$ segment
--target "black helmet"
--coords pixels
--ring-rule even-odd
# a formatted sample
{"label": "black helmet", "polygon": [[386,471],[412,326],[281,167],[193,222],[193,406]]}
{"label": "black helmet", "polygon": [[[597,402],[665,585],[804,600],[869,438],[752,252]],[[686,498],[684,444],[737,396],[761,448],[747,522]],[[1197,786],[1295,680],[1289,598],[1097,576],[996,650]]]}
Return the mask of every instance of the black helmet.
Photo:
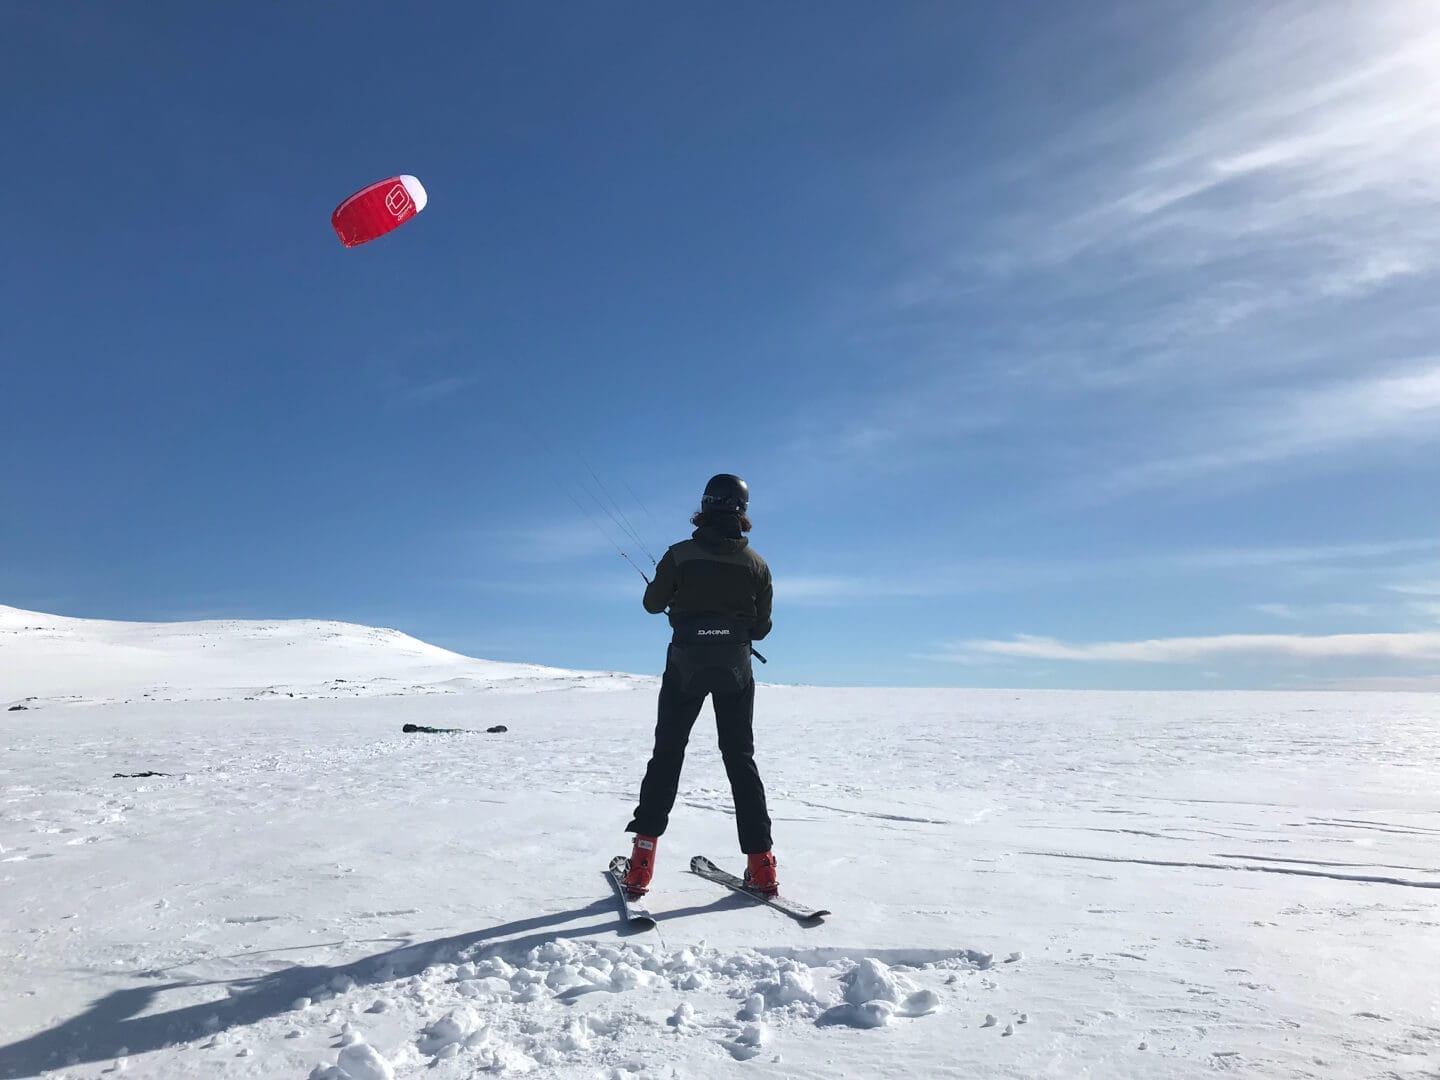
{"label": "black helmet", "polygon": [[734,474],[720,474],[711,478],[706,485],[701,502],[702,510],[741,514],[745,512],[748,506],[749,495],[748,486],[744,480]]}

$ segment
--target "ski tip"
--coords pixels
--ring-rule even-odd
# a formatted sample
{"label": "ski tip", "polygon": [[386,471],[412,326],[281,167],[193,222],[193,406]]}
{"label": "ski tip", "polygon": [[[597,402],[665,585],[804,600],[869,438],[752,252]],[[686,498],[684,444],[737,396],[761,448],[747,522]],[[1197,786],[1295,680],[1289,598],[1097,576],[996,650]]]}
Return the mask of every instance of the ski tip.
{"label": "ski tip", "polygon": [[704,871],[713,872],[718,870],[717,866],[707,858],[701,855],[693,856],[690,862],[690,868],[692,872]]}

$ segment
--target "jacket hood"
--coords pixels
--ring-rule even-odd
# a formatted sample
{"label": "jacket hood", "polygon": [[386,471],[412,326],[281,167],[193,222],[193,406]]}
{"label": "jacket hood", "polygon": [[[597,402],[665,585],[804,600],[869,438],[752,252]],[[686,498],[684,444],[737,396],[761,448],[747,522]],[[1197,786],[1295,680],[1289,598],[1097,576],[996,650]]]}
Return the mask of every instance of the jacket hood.
{"label": "jacket hood", "polygon": [[742,550],[748,546],[748,540],[741,531],[738,517],[726,517],[695,529],[692,535],[693,539],[706,549],[718,553],[729,554]]}

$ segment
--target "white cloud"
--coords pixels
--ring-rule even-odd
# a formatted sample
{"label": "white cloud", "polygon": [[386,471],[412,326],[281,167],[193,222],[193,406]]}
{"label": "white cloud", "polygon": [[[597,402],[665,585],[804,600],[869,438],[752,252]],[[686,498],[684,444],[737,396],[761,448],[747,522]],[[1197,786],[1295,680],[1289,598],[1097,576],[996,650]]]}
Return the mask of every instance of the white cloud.
{"label": "white cloud", "polygon": [[1191,446],[1113,471],[1104,485],[1110,495],[1180,484],[1205,475],[1359,448],[1371,444],[1400,440],[1429,441],[1440,438],[1440,363],[1432,359],[1407,370],[1276,391],[1257,392],[1215,411],[1187,431]]}
{"label": "white cloud", "polygon": [[1280,603],[1262,603],[1253,605],[1254,610],[1276,617],[1291,620],[1299,619],[1300,615],[1291,605]]}
{"label": "white cloud", "polygon": [[434,379],[428,382],[411,385],[404,390],[402,396],[404,400],[416,403],[424,403],[444,399],[464,391],[482,382],[479,376],[464,376],[452,375]]}
{"label": "white cloud", "polygon": [[[914,233],[945,238],[889,295],[899,309],[936,308],[971,296],[975,276],[1009,277],[1060,268],[1094,256],[1111,258],[1103,273],[1086,273],[1077,288],[1101,291],[1204,268],[1204,280],[1189,279],[1177,306],[1157,305],[1155,292],[1127,322],[1126,332],[1157,347],[1176,334],[1222,329],[1261,313],[1322,299],[1359,296],[1440,266],[1440,108],[1440,10],[1426,4],[1274,5],[1202,9],[1206,33],[1150,83],[1073,119],[1068,131],[1046,140],[1024,160],[985,174],[1006,197],[990,228],[978,232],[962,209],[977,199],[973,183],[956,190],[954,162],[947,162]],[[965,221],[965,233],[947,236],[944,222]],[[1266,362],[1266,356],[1247,354],[1246,366]]]}
{"label": "white cloud", "polygon": [[1424,619],[1440,622],[1440,601],[1432,602],[1413,602],[1408,605],[1409,610]]}
{"label": "white cloud", "polygon": [[[781,574],[777,588],[788,602],[823,604],[879,598],[932,597],[1141,575],[1184,576],[1264,569],[1268,581],[1284,568],[1326,569],[1342,573],[1383,573],[1395,556],[1440,549],[1440,536],[1347,544],[1235,547],[1121,554],[1093,559],[1026,559],[984,558],[944,563],[908,561],[906,575],[881,575],[838,573],[811,575]],[[1394,610],[1378,605],[1336,603],[1302,608],[1282,604],[1258,605],[1265,613],[1283,617],[1283,613],[1348,615],[1381,614]]]}
{"label": "white cloud", "polygon": [[1298,605],[1283,603],[1263,603],[1252,605],[1253,610],[1278,618],[1293,621],[1311,618],[1340,617],[1371,618],[1394,614],[1394,607],[1381,604],[1342,602],[1329,602],[1320,604]]}
{"label": "white cloud", "polygon": [[1080,662],[1185,664],[1206,661],[1223,656],[1322,659],[1362,658],[1396,660],[1440,660],[1440,632],[1311,635],[1243,634],[1070,644],[1053,638],[1023,635],[1010,640],[967,641],[951,646],[946,653],[958,656],[980,654],[1028,659],[1060,660]]}
{"label": "white cloud", "polygon": [[1389,590],[1407,595],[1430,596],[1440,597],[1440,580],[1433,581],[1420,581],[1398,584],[1393,584],[1385,586]]}
{"label": "white cloud", "polygon": [[1316,8],[1309,4],[1250,7],[1230,40],[1216,39],[1193,66],[1179,71],[1163,94],[1145,95],[1109,111],[1060,151],[1068,159],[1092,163],[1088,184],[1070,185],[1078,197],[1039,230],[1027,221],[1027,243],[1010,249],[1011,256],[1055,264],[1098,250],[1125,250],[1161,267],[1210,265],[1267,247],[1302,245],[1316,257],[1291,269],[1306,293],[1356,293],[1429,268],[1440,262],[1440,236],[1429,212],[1440,188],[1440,24],[1435,9],[1427,5],[1369,5]]}
{"label": "white cloud", "polygon": [[915,451],[947,441],[992,454],[1021,443],[1039,475],[1075,485],[1077,501],[1092,502],[1221,477],[1229,484],[1268,482],[1279,467],[1440,438],[1440,356],[1397,366],[1436,317],[1410,303],[1394,315],[1351,311],[1383,290],[1440,272],[1440,7],[1417,5],[1283,3],[1202,9],[1175,32],[1174,64],[1139,86],[1117,83],[1116,99],[1067,116],[1069,131],[1025,144],[1022,161],[923,159],[935,173],[929,193],[914,191],[914,162],[906,162],[900,205],[915,208],[898,229],[900,279],[871,292],[884,298],[876,356],[905,355],[910,365],[890,399],[850,402],[860,420],[825,425],[825,437],[861,458],[935,465]]}
{"label": "white cloud", "polygon": [[[581,518],[509,530],[492,530],[469,534],[500,545],[508,557],[518,562],[533,563],[558,563],[590,558],[607,554],[621,561],[615,545],[623,542],[618,528],[599,525],[598,518],[592,521]],[[638,549],[630,552],[636,562],[645,565],[649,562]],[[613,528],[613,534],[607,535],[606,528]]]}
{"label": "white cloud", "polygon": [[[1388,559],[1395,555],[1440,549],[1440,536],[1362,543],[1297,546],[1260,546],[1204,549],[1190,552],[1175,552],[1156,557],[1168,564],[1183,568],[1213,568],[1258,567],[1318,563],[1361,563]],[[1436,592],[1440,595],[1440,582]]]}
{"label": "white cloud", "polygon": [[1432,675],[1400,676],[1377,676],[1359,677],[1326,681],[1321,685],[1323,689],[1359,691],[1416,692],[1433,692],[1440,691],[1440,674]]}

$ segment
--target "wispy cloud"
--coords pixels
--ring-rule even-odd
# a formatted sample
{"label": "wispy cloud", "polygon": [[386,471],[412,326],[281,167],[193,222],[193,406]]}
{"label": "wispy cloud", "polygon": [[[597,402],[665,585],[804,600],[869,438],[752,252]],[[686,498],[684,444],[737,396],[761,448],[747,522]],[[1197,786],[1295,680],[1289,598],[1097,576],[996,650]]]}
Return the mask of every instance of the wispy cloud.
{"label": "wispy cloud", "polygon": [[1338,602],[1302,605],[1275,602],[1255,604],[1253,610],[1273,617],[1291,621],[1331,617],[1371,618],[1391,614],[1394,608],[1382,604]]}
{"label": "wispy cloud", "polygon": [[1117,80],[1114,100],[1067,116],[1069,129],[1025,144],[1012,162],[960,163],[932,154],[930,192],[896,201],[917,210],[896,230],[903,253],[874,321],[933,366],[907,371],[890,401],[857,400],[849,428],[858,450],[910,448],[915,464],[934,464],[914,451],[943,439],[989,455],[1011,435],[1023,442],[1042,477],[1070,474],[1081,501],[1179,489],[1266,483],[1288,468],[1440,437],[1440,357],[1411,358],[1437,315],[1410,302],[1389,315],[1365,305],[1401,301],[1398,289],[1440,274],[1440,13],[1423,5],[1281,3],[1205,9],[1174,33],[1198,44],[1174,48],[1175,63],[1139,87]]}
{"label": "wispy cloud", "polygon": [[1324,689],[1358,691],[1416,692],[1433,692],[1440,691],[1440,673],[1431,675],[1401,676],[1370,676],[1327,680],[1321,685]]}
{"label": "wispy cloud", "polygon": [[[1284,4],[1248,9],[1190,67],[1179,70],[1164,91],[1110,110],[1055,151],[1066,159],[1089,163],[1085,182],[1070,185],[1071,194],[1043,229],[1025,228],[1026,243],[1011,246],[1008,257],[1053,265],[1097,252],[1125,250],[1158,269],[1226,264],[1226,277],[1234,273],[1236,257],[1284,247],[1305,249],[1313,258],[1290,269],[1291,302],[1313,293],[1353,294],[1432,267],[1440,256],[1440,231],[1428,212],[1408,219],[1404,209],[1428,210],[1440,188],[1440,88],[1433,76],[1440,63],[1440,18],[1426,5],[1353,5],[1318,10],[1311,5]],[[1035,161],[1035,169],[1055,163],[1050,156]]]}
{"label": "wispy cloud", "polygon": [[424,403],[443,399],[464,391],[482,382],[479,376],[461,376],[453,375],[438,378],[408,387],[402,393],[403,400],[415,403]]}
{"label": "wispy cloud", "polygon": [[1396,584],[1390,584],[1385,586],[1388,590],[1407,595],[1440,597],[1440,579],[1431,581],[1418,581]]}
{"label": "wispy cloud", "polygon": [[1400,602],[1392,601],[1366,602],[1349,602],[1339,601],[1320,603],[1296,604],[1277,602],[1254,604],[1251,610],[1276,618],[1291,622],[1343,619],[1387,620],[1391,625],[1440,622],[1440,600],[1411,600]]}
{"label": "wispy cloud", "polygon": [[[1249,571],[1264,571],[1267,582],[1284,570],[1372,576],[1391,573],[1396,556],[1440,550],[1440,536],[1345,544],[1242,546],[1115,554],[1093,558],[976,558],[945,563],[908,561],[905,574],[831,573],[778,576],[777,589],[787,602],[825,606],[881,599],[927,598],[1067,583],[1147,576],[1179,578],[1245,574]],[[1355,616],[1396,612],[1394,605],[1339,602],[1308,606],[1277,603],[1255,605],[1256,609],[1273,616],[1297,618],[1320,614]]]}
{"label": "wispy cloud", "polygon": [[629,599],[637,612],[643,583],[638,576],[612,573],[581,578],[548,576],[543,577],[481,578],[446,582],[447,587],[458,587],[472,592],[531,597],[583,599],[589,601],[603,601],[611,605]]}
{"label": "wispy cloud", "polygon": [[1369,443],[1400,440],[1429,441],[1440,439],[1440,362],[1429,360],[1409,370],[1364,378],[1339,380],[1282,391],[1262,391],[1217,409],[1186,434],[1193,446],[1113,471],[1107,485],[1111,492],[1129,492],[1174,484],[1208,474],[1305,457],[1351,450]]}
{"label": "wispy cloud", "polygon": [[1362,658],[1396,660],[1440,660],[1440,632],[1315,635],[1239,634],[1071,644],[1054,638],[1022,635],[1010,640],[967,641],[950,646],[942,655],[969,656],[980,654],[1017,658],[1085,662],[1164,664],[1190,664],[1225,656],[1318,659]]}
{"label": "wispy cloud", "polygon": [[1440,601],[1427,602],[1411,602],[1408,606],[1409,610],[1423,619],[1440,622]]}
{"label": "wispy cloud", "polygon": [[1153,557],[1165,564],[1181,568],[1214,568],[1259,567],[1323,563],[1358,564],[1387,563],[1398,555],[1440,550],[1440,536],[1400,538],[1392,540],[1348,544],[1270,545],[1242,546],[1169,552]]}
{"label": "wispy cloud", "polygon": [[[521,563],[560,563],[592,558],[599,555],[609,555],[620,561],[616,546],[620,541],[618,534],[613,541],[596,521],[575,518],[544,524],[505,530],[488,530],[474,534],[475,539],[500,548],[506,557]],[[643,556],[638,551],[631,553],[637,562],[644,562]]]}

